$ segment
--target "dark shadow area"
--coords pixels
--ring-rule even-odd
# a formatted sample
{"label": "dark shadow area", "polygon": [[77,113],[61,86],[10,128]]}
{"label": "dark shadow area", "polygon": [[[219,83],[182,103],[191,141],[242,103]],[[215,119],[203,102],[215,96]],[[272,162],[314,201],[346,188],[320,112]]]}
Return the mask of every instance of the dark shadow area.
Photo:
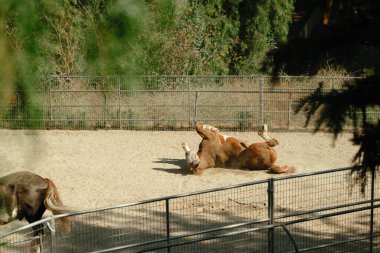
{"label": "dark shadow area", "polygon": [[159,159],[161,160],[155,161],[154,162],[154,163],[163,164],[168,164],[176,166],[180,168],[153,168],[153,170],[165,172],[173,174],[188,175],[193,174],[191,170],[189,169],[185,159],[179,159],[163,158]]}
{"label": "dark shadow area", "polygon": [[160,171],[172,174],[183,175],[191,175],[193,174],[192,171],[180,168],[181,169],[173,169],[157,168],[153,168],[153,170]]}
{"label": "dark shadow area", "polygon": [[380,35],[377,31],[379,26],[380,19],[378,13],[380,9],[380,5],[379,1],[367,0],[359,1],[347,0],[345,1],[296,1],[294,13],[288,36],[288,42],[280,47],[270,55],[273,60],[269,65],[273,65],[272,72],[275,76],[280,75],[285,72],[289,75],[316,75],[321,69],[340,70],[356,76],[369,74],[365,71],[378,71],[380,66],[378,59],[380,51]]}
{"label": "dark shadow area", "polygon": [[[281,176],[288,175],[289,174],[284,173],[277,173],[272,171],[268,169],[255,169],[243,167],[241,168],[221,167],[219,167],[216,169],[224,171],[225,170],[227,171],[239,173],[244,172],[256,172],[261,171],[259,172],[264,172],[271,175],[272,176]],[[209,168],[205,170],[212,170],[215,168]],[[289,175],[291,174],[293,173],[290,173]]]}
{"label": "dark shadow area", "polygon": [[163,164],[168,164],[175,165],[183,169],[186,168],[187,168],[187,164],[185,159],[180,159],[164,158],[159,158],[161,159],[157,161],[153,161],[156,163]]}
{"label": "dark shadow area", "polygon": [[296,114],[302,113],[306,115],[305,127],[310,125],[312,116],[315,132],[325,129],[333,133],[335,139],[344,129],[345,124],[352,122],[352,143],[360,147],[353,160],[358,164],[357,170],[360,175],[360,180],[363,192],[366,184],[365,174],[370,171],[379,171],[380,157],[380,150],[378,142],[380,134],[380,122],[379,117],[372,117],[379,113],[380,103],[379,89],[380,75],[380,35],[378,31],[380,26],[380,1],[372,0],[351,0],[339,1],[330,0],[326,1],[295,1],[294,10],[287,41],[269,54],[265,70],[270,72],[274,76],[271,83],[278,84],[282,74],[293,75],[317,75],[323,77],[342,76],[361,77],[356,79],[347,80],[339,91],[335,88],[326,92],[326,81],[320,82],[319,87],[298,102],[294,109]]}

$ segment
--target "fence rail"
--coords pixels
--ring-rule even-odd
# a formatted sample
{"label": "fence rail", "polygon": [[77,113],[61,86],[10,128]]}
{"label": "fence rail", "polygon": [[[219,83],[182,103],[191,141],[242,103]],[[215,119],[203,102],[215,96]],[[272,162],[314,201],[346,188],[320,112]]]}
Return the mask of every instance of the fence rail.
{"label": "fence rail", "polygon": [[[34,240],[43,252],[189,252],[315,252],[380,252],[380,202],[379,179],[374,177],[374,173],[367,175],[370,179],[363,195],[360,191],[360,186],[352,184],[352,168],[346,168],[327,171],[272,178],[260,181],[155,199],[106,208],[83,211],[76,213],[54,216],[0,236],[0,252],[29,252],[30,242]],[[70,221],[71,231],[65,231],[61,221],[64,216]],[[33,234],[33,228],[38,229]]]}
{"label": "fence rail", "polygon": [[[210,124],[225,130],[255,130],[265,122],[273,129],[290,130],[311,130],[304,126],[306,118],[303,113],[295,114],[294,107],[300,99],[316,89],[322,81],[324,85],[324,90],[341,89],[345,82],[351,82],[356,78],[292,77],[279,77],[275,86],[269,77],[239,76],[141,76],[137,77],[117,76],[66,76],[64,77],[40,77],[36,79],[39,84],[39,89],[34,92],[34,97],[38,99],[38,109],[42,112],[40,117],[29,115],[23,106],[22,96],[16,93],[12,101],[3,107],[3,116],[0,120],[0,127],[20,129],[26,127],[28,123],[33,123],[38,129],[133,129],[156,130],[185,130],[192,129],[195,123],[200,122]],[[379,110],[368,112],[368,118],[376,121],[380,119],[380,114]]]}

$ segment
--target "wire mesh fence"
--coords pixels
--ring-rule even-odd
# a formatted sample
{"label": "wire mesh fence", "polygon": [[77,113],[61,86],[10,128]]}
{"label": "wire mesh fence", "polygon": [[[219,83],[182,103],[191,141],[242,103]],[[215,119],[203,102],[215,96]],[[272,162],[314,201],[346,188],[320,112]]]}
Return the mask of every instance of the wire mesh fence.
{"label": "wire mesh fence", "polygon": [[51,244],[52,238],[50,233],[46,233],[47,229],[47,225],[50,219],[44,219],[30,225],[17,229],[10,234],[4,238],[0,235],[0,252],[19,253],[23,253],[38,252],[39,248],[43,252],[51,252],[52,245]]}
{"label": "wire mesh fence", "polygon": [[[269,77],[239,76],[141,76],[137,77],[119,76],[68,76],[64,77],[41,77],[37,79],[40,89],[32,92],[39,105],[40,117],[29,115],[23,106],[22,94],[17,92],[8,104],[3,107],[4,114],[0,121],[0,128],[25,128],[31,121],[37,129],[103,129],[186,130],[192,128],[197,122],[210,124],[224,130],[257,130],[257,126],[267,123],[272,129],[291,130],[311,130],[312,124],[306,129],[305,124],[306,117],[303,113],[295,114],[294,109],[300,99],[314,91],[320,83],[324,83],[324,92],[333,89],[341,89],[345,83],[355,81],[355,78],[289,77],[279,77],[274,84]],[[380,120],[380,112],[377,107],[368,112],[368,118],[375,121]]]}
{"label": "wire mesh fence", "polygon": [[[370,227],[368,224],[371,216],[370,209],[365,209],[370,207],[371,195],[371,182],[365,189],[365,193],[361,192],[360,186],[356,185],[352,185],[353,180],[351,172],[345,171],[337,171],[333,173],[313,175],[312,177],[293,177],[286,180],[280,180],[275,183],[275,214],[277,222],[291,222],[287,227],[294,237],[297,242],[299,247],[304,249],[316,247],[319,245],[327,245],[352,240],[358,237],[366,237],[370,232]],[[275,246],[284,249],[293,250],[293,245],[287,239],[283,240],[285,231],[280,231],[283,236],[276,237]],[[292,222],[300,219],[306,219],[301,223],[297,222],[293,223]],[[313,219],[317,216],[324,217],[320,219]],[[367,244],[366,251],[361,252],[368,252],[369,248]],[[334,206],[334,209],[325,208]],[[336,248],[334,252],[340,252]],[[329,216],[334,213],[338,215]],[[297,187],[289,187],[292,185]]]}
{"label": "wire mesh fence", "polygon": [[[379,178],[371,178],[363,193],[358,185],[352,185],[352,176],[350,168],[328,171],[274,178],[255,182],[150,200],[119,206],[80,212],[46,219],[38,227],[34,224],[0,236],[0,252],[27,252],[32,242],[41,248],[42,252],[217,252],[336,252],[380,252],[380,205]],[[70,224],[70,229],[66,230],[62,223],[62,217],[66,217]]]}

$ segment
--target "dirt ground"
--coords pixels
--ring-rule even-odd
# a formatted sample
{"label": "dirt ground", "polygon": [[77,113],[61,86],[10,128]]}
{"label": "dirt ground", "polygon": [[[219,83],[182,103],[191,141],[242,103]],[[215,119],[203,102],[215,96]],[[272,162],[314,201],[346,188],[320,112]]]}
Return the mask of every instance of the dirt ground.
{"label": "dirt ground", "polygon": [[[170,195],[185,193],[253,181],[278,175],[269,174],[265,171],[253,171],[234,169],[210,168],[202,176],[193,176],[187,168],[181,144],[185,140],[192,149],[197,149],[201,138],[195,131],[184,132],[120,131],[116,130],[90,131],[60,131],[56,130],[36,131],[14,130],[0,130],[0,177],[10,173],[22,170],[29,171],[51,179],[55,182],[65,204],[79,210],[96,208],[122,204]],[[342,134],[334,143],[332,134],[320,133],[315,134],[307,133],[286,133],[276,132],[270,134],[281,143],[277,148],[279,165],[290,165],[295,167],[299,173],[338,168],[349,166],[357,149],[350,141],[351,134]],[[225,133],[245,141],[258,142],[263,140],[256,133],[250,132],[242,133]]]}

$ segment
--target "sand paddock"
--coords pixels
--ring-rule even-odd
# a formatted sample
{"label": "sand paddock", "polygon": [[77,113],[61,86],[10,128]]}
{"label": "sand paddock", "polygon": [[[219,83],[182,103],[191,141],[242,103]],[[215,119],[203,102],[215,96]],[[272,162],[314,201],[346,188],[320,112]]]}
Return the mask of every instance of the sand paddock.
{"label": "sand paddock", "polygon": [[[58,131],[54,130],[38,131],[12,130],[0,130],[0,176],[20,170],[30,171],[52,179],[56,184],[65,204],[74,207],[79,210],[122,204],[153,198],[201,190],[253,181],[278,175],[269,174],[264,171],[255,171],[215,168],[209,169],[201,176],[194,176],[187,170],[181,143],[185,140],[192,149],[197,149],[201,139],[195,131],[184,132],[146,131],[119,131],[115,130],[89,131]],[[277,132],[270,134],[279,140],[280,144],[277,148],[279,165],[290,165],[296,167],[298,173],[338,168],[351,165],[351,161],[357,149],[350,141],[351,134],[342,134],[334,143],[332,135],[324,133],[311,134],[307,133],[285,133]],[[256,133],[250,132],[226,134],[251,142],[262,141]],[[10,227],[4,226],[0,231],[4,230]]]}

